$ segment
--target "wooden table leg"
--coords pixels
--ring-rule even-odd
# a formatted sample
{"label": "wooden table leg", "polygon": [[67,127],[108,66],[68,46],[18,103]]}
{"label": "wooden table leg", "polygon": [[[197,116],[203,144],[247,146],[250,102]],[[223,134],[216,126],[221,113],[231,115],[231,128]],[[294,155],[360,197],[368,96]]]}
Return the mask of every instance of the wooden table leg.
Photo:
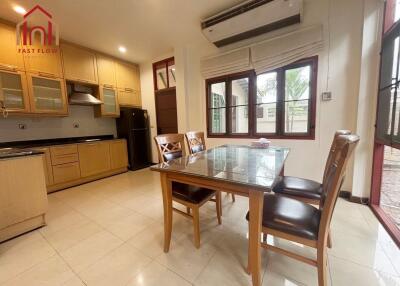
{"label": "wooden table leg", "polygon": [[249,223],[249,261],[248,270],[252,276],[252,282],[253,286],[261,286],[261,245],[260,241],[262,226],[262,216],[264,193],[260,191],[250,190],[249,193],[249,210],[250,214]]}
{"label": "wooden table leg", "polygon": [[171,237],[172,229],[172,185],[171,181],[168,180],[167,175],[168,174],[162,173],[160,175],[161,179],[162,193],[163,197],[164,219],[164,252],[168,253],[170,246]]}

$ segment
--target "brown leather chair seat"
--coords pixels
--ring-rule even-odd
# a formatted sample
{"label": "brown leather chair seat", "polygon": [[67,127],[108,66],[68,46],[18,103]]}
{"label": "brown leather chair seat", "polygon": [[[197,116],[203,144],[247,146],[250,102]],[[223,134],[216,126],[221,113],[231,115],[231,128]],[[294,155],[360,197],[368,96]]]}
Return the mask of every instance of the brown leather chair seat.
{"label": "brown leather chair seat", "polygon": [[322,189],[322,185],[318,182],[306,179],[295,177],[287,176],[283,176],[273,188],[272,191],[278,194],[287,195],[306,198],[306,199],[319,200],[321,199]]}
{"label": "brown leather chair seat", "polygon": [[191,203],[198,204],[209,197],[211,195],[215,193],[215,191],[208,189],[194,186],[180,183],[176,182],[172,182],[172,194],[175,198],[186,201]]}
{"label": "brown leather chair seat", "polygon": [[[312,240],[317,240],[319,227],[321,216],[321,211],[313,206],[294,199],[284,197],[270,194],[265,194],[264,198],[263,215],[263,227],[280,231]],[[249,217],[249,213],[247,213],[246,218],[248,221]]]}

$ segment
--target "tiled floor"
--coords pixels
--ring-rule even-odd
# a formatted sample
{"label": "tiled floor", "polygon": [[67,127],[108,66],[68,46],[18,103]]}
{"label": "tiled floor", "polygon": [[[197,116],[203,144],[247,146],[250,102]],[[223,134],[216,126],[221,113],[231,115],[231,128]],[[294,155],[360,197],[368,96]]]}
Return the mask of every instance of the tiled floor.
{"label": "tiled floor", "polygon": [[[133,285],[172,286],[197,285],[240,286],[251,285],[250,278],[244,271],[247,259],[247,223],[245,219],[248,203],[247,199],[238,197],[236,203],[232,203],[229,196],[223,195],[223,224],[218,226],[215,216],[215,206],[211,204],[203,207],[201,213],[201,248],[197,251],[192,244],[192,223],[181,216],[174,215],[173,237],[170,252],[166,254],[162,252],[163,228],[161,193],[158,174],[145,170],[131,172],[55,193],[49,196],[48,226],[0,245],[0,285],[52,286],[57,285],[72,286],[85,285],[106,286]],[[340,200],[337,205],[332,226],[334,248],[329,251],[329,285],[400,285],[400,251],[367,207]],[[263,286],[317,285],[317,274],[315,268],[280,255],[263,251]],[[311,256],[316,254],[313,250],[276,239],[273,243]]]}

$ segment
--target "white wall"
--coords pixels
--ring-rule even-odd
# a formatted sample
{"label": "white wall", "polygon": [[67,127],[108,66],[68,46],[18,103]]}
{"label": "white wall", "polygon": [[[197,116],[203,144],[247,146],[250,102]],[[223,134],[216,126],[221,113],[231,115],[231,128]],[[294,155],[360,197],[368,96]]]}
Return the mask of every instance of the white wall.
{"label": "white wall", "polygon": [[[103,135],[112,135],[116,136],[116,128],[115,119],[109,118],[94,118],[94,108],[89,106],[70,106],[70,113],[68,117],[48,117],[26,118],[21,117],[17,118],[9,117],[6,119],[0,118],[0,142],[20,141],[31,140],[57,138],[90,136]],[[26,129],[22,130],[18,128],[18,124],[26,124]],[[79,123],[79,128],[74,128],[73,123]]]}
{"label": "white wall", "polygon": [[[371,106],[362,107],[364,101],[373,99],[377,91],[372,86],[377,79],[377,72],[376,68],[378,56],[377,50],[365,50],[363,46],[366,35],[376,34],[376,27],[379,17],[371,18],[372,23],[365,25],[364,20],[369,17],[363,13],[371,14],[382,8],[383,2],[378,0],[305,0],[303,26],[319,23],[323,24],[325,48],[319,55],[317,97],[316,140],[273,140],[273,144],[292,148],[285,167],[285,173],[289,175],[298,176],[317,180],[321,180],[325,162],[335,130],[342,129],[349,129],[362,135],[360,147],[366,142],[370,142],[373,135],[371,123],[374,117]],[[185,132],[189,130],[202,130],[206,133],[206,105],[205,82],[200,72],[200,62],[202,57],[217,53],[218,49],[207,43],[203,45],[186,43],[175,47],[174,54],[176,63],[178,112],[179,132]],[[370,175],[368,168],[366,172],[354,172],[357,191],[353,190],[353,195],[368,196]],[[223,139],[207,138],[207,146],[211,147],[227,143],[249,144],[250,139]],[[371,146],[357,150],[356,157],[365,157],[361,164],[356,165],[358,169],[366,168],[365,164],[370,164]],[[349,166],[348,175],[343,188],[350,191],[353,189],[353,167]],[[322,102],[320,96],[323,91],[331,91],[333,95],[333,101]],[[284,30],[269,35],[260,37],[252,41],[285,32]],[[370,35],[374,40],[368,40],[374,43],[380,39]],[[368,9],[364,10],[364,2],[369,3]],[[371,86],[365,87],[365,82],[372,82]],[[250,44],[252,40],[247,40],[244,44]],[[285,30],[293,30],[298,27],[292,27]],[[144,84],[142,73],[142,90]],[[233,46],[221,49],[227,50]],[[370,119],[365,122],[365,116]],[[152,84],[152,79],[147,81]],[[365,62],[369,57],[369,63]]]}

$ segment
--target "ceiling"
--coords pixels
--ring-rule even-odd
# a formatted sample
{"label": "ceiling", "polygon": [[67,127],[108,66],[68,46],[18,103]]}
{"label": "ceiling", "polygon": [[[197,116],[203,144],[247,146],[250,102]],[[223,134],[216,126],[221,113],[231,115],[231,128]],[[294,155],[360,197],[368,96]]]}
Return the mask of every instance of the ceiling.
{"label": "ceiling", "polygon": [[[200,24],[201,20],[222,10],[243,2],[243,0],[220,0],[214,1],[192,0],[66,0],[0,0],[0,18],[17,23],[22,20],[22,15],[18,14],[13,10],[13,6],[18,5],[24,7],[27,11],[38,4],[51,13],[55,22],[59,25],[61,38],[126,60],[138,63],[148,61],[172,51],[175,46],[189,43],[194,44],[207,42],[201,31]],[[125,46],[128,51],[122,55],[118,50],[119,45]]]}

